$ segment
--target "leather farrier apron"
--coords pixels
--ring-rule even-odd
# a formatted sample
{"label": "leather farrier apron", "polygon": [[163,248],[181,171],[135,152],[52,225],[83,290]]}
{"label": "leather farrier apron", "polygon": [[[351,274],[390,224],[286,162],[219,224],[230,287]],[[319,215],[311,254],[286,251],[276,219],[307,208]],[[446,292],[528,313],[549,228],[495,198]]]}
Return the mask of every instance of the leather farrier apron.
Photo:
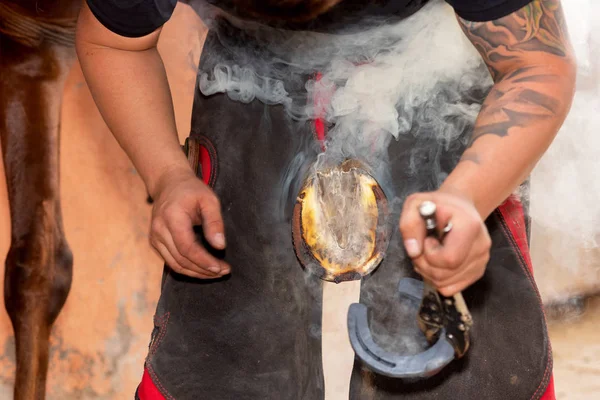
{"label": "leather farrier apron", "polygon": [[[293,206],[303,181],[322,151],[328,123],[310,118],[292,118],[289,104],[274,104],[257,97],[244,98],[243,87],[207,94],[196,88],[191,135],[203,142],[202,178],[212,187],[221,201],[228,245],[223,257],[232,267],[232,275],[216,280],[199,280],[181,276],[166,268],[146,367],[150,379],[165,399],[264,400],[319,400],[325,398],[321,346],[322,281],[299,263],[292,240]],[[551,378],[552,361],[542,306],[532,275],[527,247],[526,222],[520,200],[513,196],[485,221],[493,241],[491,257],[484,277],[463,292],[473,317],[472,346],[467,355],[427,380],[409,381],[387,378],[368,371],[357,359],[352,373],[349,398],[353,400],[380,399],[403,399],[532,400],[542,398]],[[376,175],[386,186],[392,231],[383,262],[362,280],[360,301],[369,307],[372,326],[390,335],[378,339],[391,350],[410,351],[409,344],[394,341],[394,334],[419,333],[398,308],[397,284],[403,276],[415,276],[403,249],[397,223],[403,201],[409,193],[435,190],[460,159],[472,130],[473,118],[448,117],[444,122],[456,135],[449,140],[440,140],[426,118],[413,117],[407,131],[390,141],[382,168],[388,176]],[[210,28],[199,66],[199,79],[217,80],[218,72],[232,73],[221,66],[250,66],[255,76],[282,81],[288,100],[314,102],[306,93],[306,83],[320,72],[317,62],[312,73],[296,70],[292,62],[274,69],[279,54],[269,55],[268,40],[260,40],[222,20]],[[410,112],[415,114],[445,104],[480,105],[488,89],[459,79],[436,83],[436,95]],[[258,50],[269,62],[257,62]],[[399,119],[409,109],[399,109]]]}

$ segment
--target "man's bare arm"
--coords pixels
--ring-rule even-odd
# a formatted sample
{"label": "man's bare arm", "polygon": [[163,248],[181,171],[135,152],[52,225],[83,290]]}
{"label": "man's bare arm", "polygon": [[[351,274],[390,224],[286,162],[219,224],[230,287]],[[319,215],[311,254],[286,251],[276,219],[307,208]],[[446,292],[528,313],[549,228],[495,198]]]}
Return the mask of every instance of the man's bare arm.
{"label": "man's bare arm", "polygon": [[145,182],[151,195],[155,195],[161,179],[170,171],[182,171],[182,173],[192,173],[180,148],[177,134],[172,101],[165,70],[156,46],[158,41],[161,29],[141,38],[129,38],[120,36],[108,30],[96,19],[84,1],[77,28],[76,45],[78,56],[87,82],[97,105],[103,117],[121,146],[131,159]]}
{"label": "man's bare arm", "polygon": [[524,181],[552,141],[568,114],[574,92],[576,67],[568,35],[560,0],[533,0],[529,5],[503,18],[488,22],[471,22],[459,19],[463,31],[479,52],[491,73],[495,83],[484,103],[475,125],[471,142],[460,163],[441,188],[462,193],[473,200],[482,217],[486,217],[519,185]]}
{"label": "man's bare arm", "polygon": [[209,187],[195,176],[179,144],[171,96],[164,65],[156,47],[161,29],[140,38],[130,38],[117,35],[106,28],[98,21],[84,2],[78,23],[76,44],[77,52],[86,80],[99,110],[114,136],[132,161],[145,182],[150,194],[155,201],[153,208],[150,241],[170,267],[176,272],[199,278],[214,278],[229,273],[230,269],[226,263],[215,258],[197,240],[192,225],[201,225],[208,241],[213,247],[221,249],[225,247],[224,228],[218,199]]}

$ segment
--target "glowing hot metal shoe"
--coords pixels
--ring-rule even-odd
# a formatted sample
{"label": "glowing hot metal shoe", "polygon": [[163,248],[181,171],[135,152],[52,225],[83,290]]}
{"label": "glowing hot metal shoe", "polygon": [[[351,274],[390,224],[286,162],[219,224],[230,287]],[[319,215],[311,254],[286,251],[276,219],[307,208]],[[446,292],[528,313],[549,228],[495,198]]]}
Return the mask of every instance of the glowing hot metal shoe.
{"label": "glowing hot metal shoe", "polygon": [[360,279],[374,270],[380,263],[388,246],[390,229],[387,225],[388,208],[386,198],[380,186],[360,161],[349,159],[336,166],[315,172],[307,178],[298,196],[293,215],[293,242],[298,259],[306,269],[327,281],[339,282]]}

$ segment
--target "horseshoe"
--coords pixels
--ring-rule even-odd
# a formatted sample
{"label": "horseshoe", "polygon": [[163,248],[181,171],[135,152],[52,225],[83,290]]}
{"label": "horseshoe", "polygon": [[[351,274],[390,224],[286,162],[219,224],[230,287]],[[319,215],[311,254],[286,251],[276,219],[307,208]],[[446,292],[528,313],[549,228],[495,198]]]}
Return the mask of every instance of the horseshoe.
{"label": "horseshoe", "polygon": [[[383,349],[374,341],[368,322],[368,311],[364,304],[355,303],[350,306],[347,319],[350,342],[358,358],[370,369],[379,374],[395,378],[427,378],[436,374],[455,359],[463,357],[469,349],[470,343],[469,331],[472,326],[472,319],[461,292],[451,297],[442,296],[429,282],[404,277],[399,283],[398,290],[400,296],[404,301],[421,302],[417,317],[418,325],[432,347],[416,355],[394,354]],[[428,236],[436,236],[441,242],[452,227],[450,223],[439,235],[437,231],[436,204],[426,201],[418,208],[425,222]]]}

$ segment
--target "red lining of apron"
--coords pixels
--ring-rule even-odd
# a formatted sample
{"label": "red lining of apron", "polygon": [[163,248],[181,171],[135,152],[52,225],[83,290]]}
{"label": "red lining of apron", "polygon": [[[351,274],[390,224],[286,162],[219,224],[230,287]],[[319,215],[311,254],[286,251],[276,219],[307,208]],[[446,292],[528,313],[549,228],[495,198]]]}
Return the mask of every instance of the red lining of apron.
{"label": "red lining of apron", "polygon": [[[160,392],[153,382],[153,381],[145,367],[143,375],[140,385],[138,387],[138,396],[140,400],[166,400],[164,396]],[[546,391],[540,400],[556,400],[555,396],[554,385],[553,377],[551,377],[547,387]]]}
{"label": "red lining of apron", "polygon": [[524,259],[529,270],[533,275],[533,268],[530,256],[525,224],[525,218],[522,204],[518,199],[511,195],[499,208],[499,209],[509,229],[515,240],[520,252]]}
{"label": "red lining of apron", "polygon": [[154,383],[147,369],[145,367],[144,370],[141,382],[138,388],[138,396],[140,400],[166,400]]}
{"label": "red lining of apron", "polygon": [[[521,256],[531,274],[532,283],[534,282],[533,273],[533,268],[530,255],[525,224],[525,217],[522,203],[514,196],[510,196],[498,209],[507,228],[514,241]],[[554,386],[553,374],[550,371],[550,377],[545,392],[538,400],[556,400]],[[541,387],[543,380],[540,385],[531,398],[535,399],[537,394]],[[550,358],[552,352],[549,344],[548,352]]]}
{"label": "red lining of apron", "polygon": [[211,160],[209,152],[207,148],[202,144],[200,147],[200,158],[202,174],[202,180],[206,185],[210,185],[210,180],[212,169]]}
{"label": "red lining of apron", "polygon": [[[326,103],[328,100],[323,96],[319,96],[318,92],[316,92],[313,97],[313,105],[315,109],[315,115],[314,126],[316,137],[320,144],[322,152],[325,148],[324,142],[326,135],[325,115]],[[316,82],[319,82],[322,78],[322,73],[318,72],[315,77]]]}
{"label": "red lining of apron", "polygon": [[216,150],[209,138],[203,135],[197,135],[195,138],[199,145],[199,172],[202,180],[207,186],[214,187],[217,178],[218,168],[218,159]]}

